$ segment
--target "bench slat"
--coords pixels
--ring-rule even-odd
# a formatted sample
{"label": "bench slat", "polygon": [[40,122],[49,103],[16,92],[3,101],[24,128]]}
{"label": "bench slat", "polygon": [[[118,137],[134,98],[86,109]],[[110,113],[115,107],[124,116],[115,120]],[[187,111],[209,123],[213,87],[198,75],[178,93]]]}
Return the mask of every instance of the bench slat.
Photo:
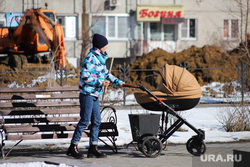
{"label": "bench slat", "polygon": [[78,91],[78,86],[67,86],[63,87],[37,87],[21,88],[0,88],[0,93],[9,93],[16,94],[17,92],[20,93],[38,92],[54,92],[61,91],[59,92],[72,91]]}
{"label": "bench slat", "polygon": [[114,132],[103,132],[99,133],[99,137],[103,137],[112,136],[118,136],[118,132],[116,131]]}
{"label": "bench slat", "polygon": [[30,126],[26,125],[25,127],[25,125],[15,126],[6,126],[6,131],[8,134],[11,133],[16,133],[33,132],[47,132],[52,131],[50,132],[57,131],[74,131],[75,129],[76,124],[66,125],[68,124],[60,124],[56,125],[34,125]]}
{"label": "bench slat", "polygon": [[[73,134],[74,133],[69,133],[67,134],[40,134],[24,135],[8,135],[6,136],[7,140],[25,140],[40,139],[55,139],[68,138],[72,138]],[[83,137],[87,137],[87,135],[83,134]]]}
{"label": "bench slat", "polygon": [[78,99],[79,97],[79,93],[67,93],[53,94],[49,94],[45,93],[47,94],[31,94],[15,95],[2,95],[0,96],[0,100],[14,100],[23,99],[27,100],[40,99],[64,99],[68,98],[71,99],[73,98]]}
{"label": "bench slat", "polygon": [[[8,134],[11,133],[16,133],[35,132],[47,132],[66,131],[74,131],[77,124],[70,124],[72,125],[64,124],[59,124],[55,125],[24,125],[16,126],[10,125],[12,126],[6,126],[6,131]],[[106,123],[106,122],[101,124],[100,129],[101,133],[99,133],[100,138],[101,137],[108,136],[118,136],[118,132],[115,124],[113,123]],[[89,129],[84,130],[88,133],[89,133]]]}
{"label": "bench slat", "polygon": [[29,110],[0,110],[0,113],[5,116],[13,116],[17,115],[15,116],[22,115],[20,116],[27,115],[42,115],[46,114],[48,115],[52,114],[50,115],[57,114],[78,114],[80,113],[80,109],[78,106],[77,108],[57,109],[59,108],[53,109],[45,109]]}
{"label": "bench slat", "polygon": [[4,108],[21,107],[53,107],[70,106],[79,106],[79,101],[57,101],[53,102],[29,102],[31,103],[27,102],[23,102],[17,103],[19,102],[11,103],[0,103],[0,108]]}
{"label": "bench slat", "polygon": [[100,129],[116,129],[117,127],[115,126],[117,125],[112,122],[102,122],[101,126],[100,124]]}
{"label": "bench slat", "polygon": [[5,126],[6,124],[23,123],[43,123],[60,122],[78,122],[80,118],[78,117],[48,117],[46,118],[15,118],[15,119],[13,118],[5,119]]}

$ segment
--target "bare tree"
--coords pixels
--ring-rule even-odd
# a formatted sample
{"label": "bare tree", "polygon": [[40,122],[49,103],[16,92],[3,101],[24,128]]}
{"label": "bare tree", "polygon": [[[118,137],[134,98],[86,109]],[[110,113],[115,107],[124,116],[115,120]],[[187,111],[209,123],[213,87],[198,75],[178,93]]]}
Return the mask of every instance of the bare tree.
{"label": "bare tree", "polygon": [[[240,39],[240,48],[242,52],[243,50],[243,55],[241,55],[242,57],[247,56],[250,60],[250,55],[248,47],[248,39],[249,41],[248,29],[250,9],[250,0],[232,0],[231,3],[229,1],[225,2],[225,5],[228,10],[229,10],[229,14],[230,14],[233,16],[240,18]],[[233,2],[236,5],[232,5]]]}
{"label": "bare tree", "polygon": [[[98,18],[95,23],[93,20],[91,24],[89,24],[89,14],[86,13],[86,8],[87,8],[85,0],[83,2],[83,26],[84,30],[82,32],[82,48],[80,58],[80,68],[84,59],[91,44],[91,40],[92,30],[91,28],[98,22]],[[105,1],[101,0],[104,2],[99,4],[95,13],[102,14],[104,11],[104,6],[102,5],[105,5]],[[91,6],[90,7],[91,9]]]}

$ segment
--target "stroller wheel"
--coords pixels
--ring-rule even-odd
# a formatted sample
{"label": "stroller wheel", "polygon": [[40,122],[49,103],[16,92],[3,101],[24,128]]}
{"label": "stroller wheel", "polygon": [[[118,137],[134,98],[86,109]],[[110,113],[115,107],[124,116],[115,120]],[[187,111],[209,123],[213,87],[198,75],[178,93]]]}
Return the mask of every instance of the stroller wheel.
{"label": "stroller wheel", "polygon": [[146,137],[150,136],[154,136],[153,135],[149,133],[145,133],[147,134],[143,134],[142,137],[141,135],[137,142],[137,144],[139,151],[143,152],[142,151],[142,146],[143,148],[142,144],[143,142],[146,138]]}
{"label": "stroller wheel", "polygon": [[166,142],[162,143],[163,147],[162,151],[163,150],[167,150],[167,141],[164,141]]}
{"label": "stroller wheel", "polygon": [[191,154],[195,156],[199,156],[204,154],[206,151],[206,146],[204,142],[200,139],[197,137],[193,137],[189,139],[186,144],[187,151]]}
{"label": "stroller wheel", "polygon": [[154,158],[158,156],[161,153],[162,149],[162,144],[161,142],[157,137],[153,136],[149,136],[144,138],[142,143],[141,150],[140,150],[145,156]]}

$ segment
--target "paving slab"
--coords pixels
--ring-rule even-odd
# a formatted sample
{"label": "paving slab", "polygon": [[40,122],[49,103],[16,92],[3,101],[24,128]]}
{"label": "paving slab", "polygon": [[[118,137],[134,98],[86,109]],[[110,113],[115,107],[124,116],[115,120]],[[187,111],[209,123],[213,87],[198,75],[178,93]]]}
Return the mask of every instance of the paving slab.
{"label": "paving slab", "polygon": [[[10,153],[8,157],[0,160],[0,166],[4,163],[16,163],[39,162],[45,162],[55,164],[65,164],[73,166],[82,167],[138,167],[152,167],[156,166],[185,167],[212,166],[219,166],[226,167],[235,166],[235,161],[242,162],[250,164],[244,159],[247,155],[249,158],[250,150],[250,142],[238,142],[236,143],[219,143],[207,144],[207,149],[206,153],[202,156],[197,157],[192,155],[186,150],[186,146],[184,144],[180,144],[168,145],[166,149],[162,151],[160,155],[155,158],[150,158],[146,157],[132,145],[127,148],[123,146],[118,146],[118,153],[113,153],[110,149],[106,147],[100,148],[100,150],[108,155],[108,157],[102,159],[92,158],[85,158],[81,160],[66,156],[66,149],[36,150],[29,149],[29,150],[14,150]],[[87,153],[87,149],[79,149],[84,153],[85,157]],[[234,151],[242,151],[236,155]]]}

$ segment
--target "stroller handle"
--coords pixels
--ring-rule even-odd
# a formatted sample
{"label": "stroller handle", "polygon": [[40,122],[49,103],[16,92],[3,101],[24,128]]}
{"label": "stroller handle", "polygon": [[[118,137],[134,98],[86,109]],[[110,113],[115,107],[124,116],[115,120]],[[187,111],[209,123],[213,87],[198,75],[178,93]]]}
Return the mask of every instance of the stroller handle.
{"label": "stroller handle", "polygon": [[124,84],[121,86],[126,87],[135,88],[139,88],[140,86],[139,85],[129,84],[125,83],[127,84]]}
{"label": "stroller handle", "polygon": [[147,90],[144,86],[140,85],[129,84],[125,83],[127,84],[123,84],[123,87],[136,88],[138,88],[142,90],[143,91],[147,91],[145,92],[152,93],[148,91],[150,90]]}

